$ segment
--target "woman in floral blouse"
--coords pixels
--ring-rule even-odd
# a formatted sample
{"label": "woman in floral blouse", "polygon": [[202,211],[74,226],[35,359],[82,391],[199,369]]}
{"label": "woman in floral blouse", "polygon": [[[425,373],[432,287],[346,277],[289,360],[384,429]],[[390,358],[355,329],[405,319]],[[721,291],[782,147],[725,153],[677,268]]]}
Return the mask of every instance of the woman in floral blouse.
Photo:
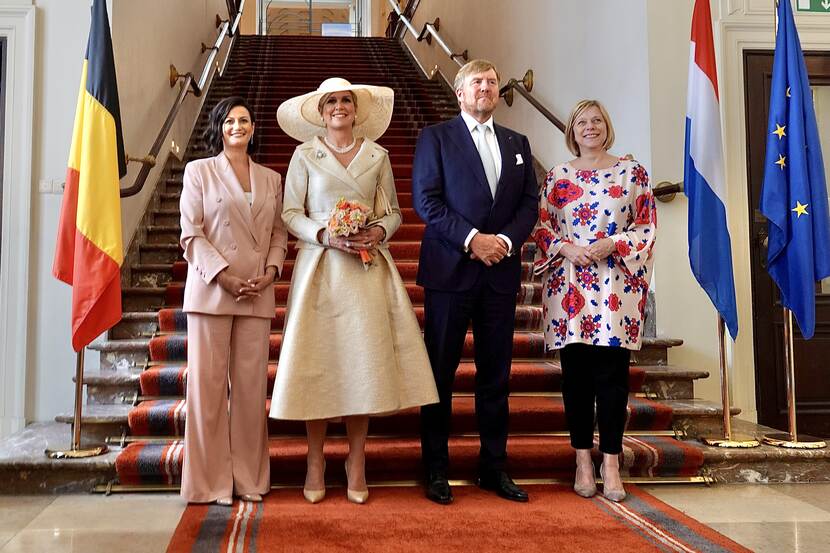
{"label": "woman in floral blouse", "polygon": [[596,493],[595,474],[591,456],[593,446],[594,404],[600,437],[599,448],[604,456],[600,471],[604,483],[603,494],[611,500],[620,501],[626,496],[619,472],[619,461],[627,411],[630,351],[640,349],[643,318],[653,263],[653,251],[656,227],[656,210],[647,172],[637,161],[615,157],[607,152],[614,142],[614,132],[607,110],[596,100],[582,100],[573,109],[565,130],[567,148],[577,157],[555,167],[548,173],[540,200],[540,225],[533,235],[538,248],[533,272],[543,278],[543,323],[547,350],[559,350],[563,376],[562,387],[567,422],[577,461],[574,491],[587,498]]}

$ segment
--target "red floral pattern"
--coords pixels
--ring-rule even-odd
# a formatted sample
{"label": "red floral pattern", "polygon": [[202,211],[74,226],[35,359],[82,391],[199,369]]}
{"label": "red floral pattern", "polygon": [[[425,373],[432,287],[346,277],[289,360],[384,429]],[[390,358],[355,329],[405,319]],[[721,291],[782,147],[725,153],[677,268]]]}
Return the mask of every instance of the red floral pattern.
{"label": "red floral pattern", "polygon": [[624,190],[623,190],[622,186],[618,185],[611,185],[607,190],[607,194],[612,198],[621,198],[623,195]]}
{"label": "red floral pattern", "polygon": [[582,197],[584,190],[569,180],[564,179],[555,182],[551,190],[547,196],[548,202],[560,209]]}
{"label": "red floral pattern", "polygon": [[567,292],[562,300],[561,305],[568,317],[568,319],[573,319],[578,315],[585,305],[585,301],[584,297],[580,292],[573,284],[569,284]]}

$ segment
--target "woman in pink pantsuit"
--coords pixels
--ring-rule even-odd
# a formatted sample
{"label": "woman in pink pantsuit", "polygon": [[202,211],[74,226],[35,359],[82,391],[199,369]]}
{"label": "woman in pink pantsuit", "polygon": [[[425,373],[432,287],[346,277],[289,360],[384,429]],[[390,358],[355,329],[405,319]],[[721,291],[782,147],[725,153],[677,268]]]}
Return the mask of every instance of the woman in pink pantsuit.
{"label": "woman in pink pantsuit", "polygon": [[260,501],[271,486],[265,413],[270,322],[276,310],[272,284],[281,271],[287,250],[287,233],[279,215],[282,210],[281,175],[250,160],[255,126],[254,114],[242,97],[221,100],[211,112],[205,139],[215,157],[189,162],[185,169],[181,202],[181,245],[189,265],[183,305],[188,318],[188,368],[185,449],[181,494],[189,502],[231,505],[234,494],[247,501]]}

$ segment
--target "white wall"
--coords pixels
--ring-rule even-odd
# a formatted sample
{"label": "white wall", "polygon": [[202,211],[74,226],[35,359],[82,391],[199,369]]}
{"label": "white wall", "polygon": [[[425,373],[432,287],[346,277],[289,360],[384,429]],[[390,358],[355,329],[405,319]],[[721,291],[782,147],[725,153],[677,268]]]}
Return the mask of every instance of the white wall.
{"label": "white wall", "polygon": [[[29,324],[29,356],[26,415],[28,420],[50,420],[59,412],[72,411],[74,356],[70,343],[70,315],[71,289],[51,276],[57,223],[62,195],[38,193],[38,182],[42,180],[64,181],[81,70],[89,28],[89,0],[36,0],[38,29],[36,45],[32,190],[32,225]],[[137,156],[146,155],[179,89],[171,89],[168,80],[168,65],[173,63],[180,72],[201,72],[200,41],[211,45],[216,38],[215,13],[227,18],[227,8],[224,0],[141,0],[112,0],[110,12],[125,145],[128,153]],[[141,195],[122,201],[122,223],[125,251],[152,191],[148,188]],[[168,139],[185,144],[199,107],[199,100],[188,98]],[[147,184],[152,185],[165,160],[168,150],[164,149]],[[139,165],[130,164],[128,176],[122,182],[122,187],[132,184]],[[97,355],[87,354],[87,368],[97,368]]]}
{"label": "white wall", "polygon": [[[717,353],[717,313],[692,274],[689,267],[687,239],[688,202],[682,193],[669,203],[658,203],[659,230],[658,251],[655,261],[655,278],[657,282],[657,313],[658,333],[684,339],[683,346],[670,351],[671,364],[710,371],[711,377],[696,384],[696,396],[720,402],[720,385]],[[650,121],[653,184],[663,180],[678,182],[683,181],[686,97],[690,36],[690,26],[694,0],[672,1],[648,0],[647,32],[649,44],[648,66],[652,117]],[[718,15],[717,5],[712,5],[713,19]],[[749,334],[751,329],[741,328],[742,334]]]}

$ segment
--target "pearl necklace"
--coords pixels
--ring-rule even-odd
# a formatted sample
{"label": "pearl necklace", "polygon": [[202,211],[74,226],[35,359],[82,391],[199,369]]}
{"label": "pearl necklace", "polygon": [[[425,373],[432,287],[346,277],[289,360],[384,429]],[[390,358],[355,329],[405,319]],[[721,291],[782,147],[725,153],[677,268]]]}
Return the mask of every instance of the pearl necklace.
{"label": "pearl necklace", "polygon": [[344,147],[339,147],[334,144],[330,142],[326,135],[323,139],[326,145],[333,151],[339,154],[345,154],[354,148],[358,137],[354,137],[352,142]]}

